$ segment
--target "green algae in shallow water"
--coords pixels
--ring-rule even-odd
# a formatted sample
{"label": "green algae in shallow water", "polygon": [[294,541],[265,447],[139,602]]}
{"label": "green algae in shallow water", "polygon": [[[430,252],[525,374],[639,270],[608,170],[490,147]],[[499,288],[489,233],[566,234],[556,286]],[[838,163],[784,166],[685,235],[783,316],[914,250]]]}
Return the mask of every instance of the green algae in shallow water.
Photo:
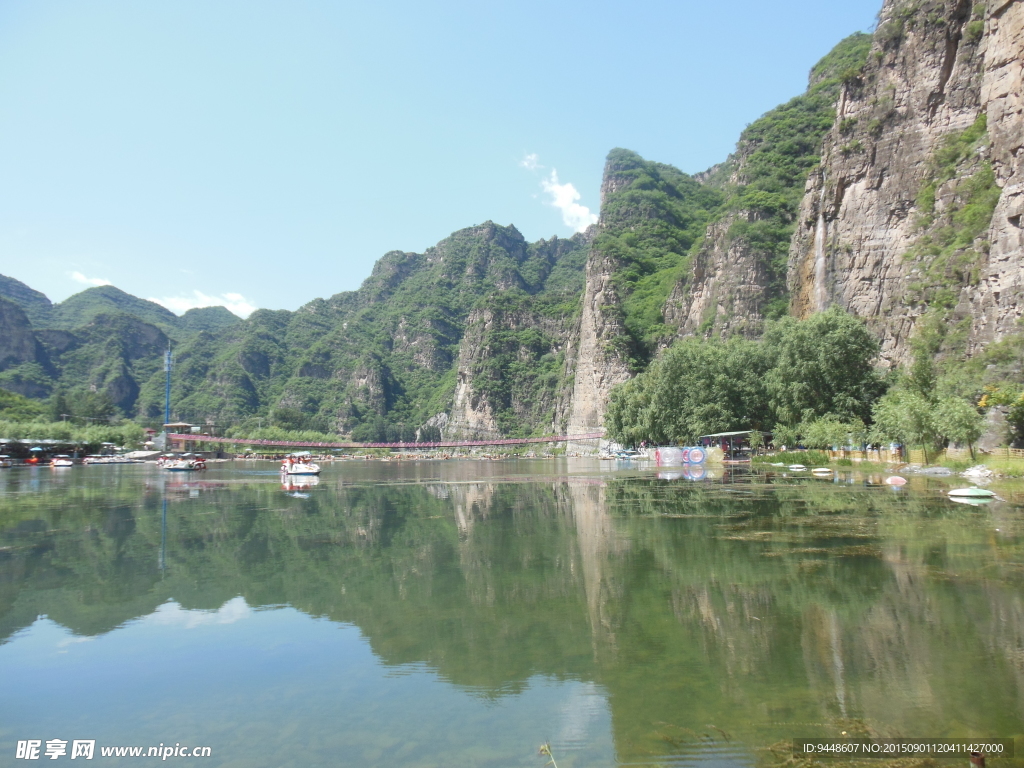
{"label": "green algae in shallow water", "polygon": [[26,470],[0,476],[0,751],[20,738],[59,738],[70,729],[124,744],[174,740],[215,745],[215,764],[349,765],[538,765],[537,743],[549,742],[561,768],[628,762],[674,764],[712,758],[737,763],[770,761],[769,746],[799,736],[836,735],[856,721],[869,733],[906,736],[1019,735],[1024,674],[1024,533],[1019,505],[998,502],[982,510],[951,504],[933,480],[897,492],[845,474],[835,482],[737,473],[706,484],[600,471],[596,462],[347,464],[331,467],[305,499],[288,497],[272,477],[216,468],[195,483],[178,482],[147,467],[81,468],[68,475]]}

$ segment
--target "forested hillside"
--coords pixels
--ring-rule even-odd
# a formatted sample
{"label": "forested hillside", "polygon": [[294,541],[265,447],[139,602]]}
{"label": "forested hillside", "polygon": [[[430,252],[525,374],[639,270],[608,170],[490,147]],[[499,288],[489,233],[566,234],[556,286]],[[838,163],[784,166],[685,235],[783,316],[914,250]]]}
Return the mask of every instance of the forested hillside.
{"label": "forested hillside", "polygon": [[[480,355],[461,358],[475,385],[467,396],[479,405],[485,403],[501,422],[493,428],[521,434],[550,425],[563,378],[565,336],[577,312],[589,239],[584,235],[527,243],[517,229],[488,223],[457,232],[423,253],[390,252],[382,258],[359,290],[312,301],[295,312],[260,310],[243,322],[221,307],[192,310],[179,317],[152,302],[140,300],[109,286],[86,290],[57,305],[9,277],[0,284],[9,300],[0,299],[0,319],[11,350],[0,349],[0,387],[36,398],[74,397],[83,391],[100,391],[122,414],[153,422],[162,418],[164,405],[163,353],[170,344],[175,350],[172,395],[175,417],[234,426],[263,422],[287,429],[351,433],[366,440],[411,438],[424,427],[437,431],[448,424],[458,377],[461,344],[468,328]],[[94,407],[82,416],[98,417]]]}
{"label": "forested hillside", "polygon": [[[803,426],[838,419],[851,428],[885,422],[894,438],[911,434],[893,424],[919,423],[918,438],[956,440],[984,397],[1024,412],[1018,319],[1024,311],[1021,158],[1020,60],[1024,55],[1024,14],[1021,3],[885,0],[877,32],[846,37],[811,70],[806,91],[750,123],[725,162],[693,176],[621,148],[609,152],[602,184],[600,220],[583,235],[527,243],[517,229],[488,222],[456,232],[423,253],[385,253],[359,290],[313,300],[296,311],[259,310],[242,322],[221,308],[195,309],[181,317],[110,286],[90,289],[57,304],[13,279],[0,277],[0,389],[156,422],[163,411],[162,351],[174,346],[173,415],[251,433],[259,427],[339,433],[363,440],[591,432],[605,427],[610,393],[621,384],[610,428],[622,439],[682,439],[701,429],[758,426],[794,436]],[[721,393],[721,402],[678,400],[664,397],[680,380]],[[858,379],[833,372],[823,357],[847,354]],[[851,350],[828,350],[812,339],[815,329]],[[793,366],[807,374],[804,384],[792,382]],[[684,423],[664,417],[692,409]]]}
{"label": "forested hillside", "polygon": [[[138,416],[137,401],[142,385],[162,369],[162,356],[170,344],[186,343],[204,331],[222,331],[242,321],[221,306],[189,310],[180,317],[154,302],[140,299],[111,286],[91,288],[53,305],[46,296],[11,278],[0,275],[0,388],[34,398],[52,398],[55,394],[72,398],[68,402],[79,403],[76,415],[86,419],[103,418],[116,413],[128,416]],[[84,393],[99,393],[100,397],[84,397]]]}

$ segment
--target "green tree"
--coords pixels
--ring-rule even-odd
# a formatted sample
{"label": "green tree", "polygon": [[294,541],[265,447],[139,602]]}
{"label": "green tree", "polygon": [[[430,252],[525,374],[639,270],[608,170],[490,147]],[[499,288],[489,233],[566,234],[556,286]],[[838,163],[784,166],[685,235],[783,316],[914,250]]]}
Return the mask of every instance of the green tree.
{"label": "green tree", "polygon": [[834,414],[829,414],[804,424],[800,428],[803,444],[810,448],[826,449],[835,447],[856,446],[864,444],[866,429],[864,423],[858,419],[850,421],[844,421]]}
{"label": "green tree", "polygon": [[420,428],[418,442],[426,443],[442,441],[442,436],[440,428],[432,425],[430,426],[425,425]]}
{"label": "green tree", "polygon": [[925,462],[928,463],[928,449],[937,443],[939,436],[935,426],[932,403],[917,392],[904,389],[895,389],[881,398],[873,408],[874,427],[871,434],[875,442],[896,441],[906,445],[920,445],[924,453]]}
{"label": "green tree", "polygon": [[774,360],[765,380],[770,405],[779,423],[793,426],[829,414],[835,415],[842,420],[866,420],[870,417],[872,405],[885,389],[884,380],[871,364],[879,351],[878,343],[863,323],[837,306],[803,321],[788,317],[771,324],[765,333],[764,340]]}
{"label": "green tree", "polygon": [[77,419],[92,421],[108,421],[117,415],[118,411],[112,400],[105,390],[92,391],[88,389],[80,388],[71,392],[67,395],[66,402],[68,408],[66,412]]}
{"label": "green tree", "polygon": [[763,385],[764,376],[770,362],[763,344],[739,338],[706,341],[692,338],[679,341],[645,372],[613,391],[606,422],[611,438],[625,444],[636,444],[643,440],[659,443],[693,441],[702,434],[748,428],[763,428],[770,422]]}
{"label": "green tree", "polygon": [[306,415],[298,408],[286,406],[278,406],[271,412],[271,420],[274,425],[287,430],[297,431],[302,430],[307,428],[307,420]]}
{"label": "green tree", "polygon": [[758,430],[753,430],[750,435],[749,440],[749,445],[755,455],[757,455],[764,444],[764,436],[762,432]]}
{"label": "green tree", "polygon": [[937,433],[944,439],[961,445],[965,444],[969,447],[972,459],[975,457],[974,444],[981,436],[983,432],[983,417],[974,406],[958,398],[943,398],[935,407],[933,417]]}
{"label": "green tree", "polygon": [[45,410],[39,402],[0,388],[0,419],[15,422],[39,421],[43,416]]}
{"label": "green tree", "polygon": [[777,424],[773,430],[773,436],[772,443],[775,448],[779,450],[784,446],[789,447],[795,446],[799,442],[800,434],[797,427],[781,424]]}

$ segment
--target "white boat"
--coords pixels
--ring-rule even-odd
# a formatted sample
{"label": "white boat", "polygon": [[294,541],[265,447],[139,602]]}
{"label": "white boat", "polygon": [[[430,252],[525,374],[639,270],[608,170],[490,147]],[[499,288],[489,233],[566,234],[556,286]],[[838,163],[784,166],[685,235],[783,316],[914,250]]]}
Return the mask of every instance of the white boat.
{"label": "white boat", "polygon": [[991,498],[996,495],[993,491],[986,489],[975,487],[970,488],[964,488],[949,490],[948,495],[953,498],[965,498],[976,499]]}
{"label": "white boat", "polygon": [[52,457],[50,464],[51,467],[57,468],[70,467],[74,466],[73,460],[68,455],[57,455]]}
{"label": "white boat", "polygon": [[141,462],[121,456],[88,456],[83,459],[82,463],[87,465],[102,464],[135,464]]}
{"label": "white boat", "polygon": [[0,468],[9,468],[14,466],[14,463],[9,456],[5,455],[0,455]]}
{"label": "white boat", "polygon": [[165,469],[176,472],[199,471],[207,469],[204,457],[193,456],[190,454],[184,454],[179,457],[162,457],[162,462],[157,462]]}
{"label": "white boat", "polygon": [[805,465],[795,464],[793,465],[789,465],[788,469],[795,472],[806,471],[807,467]]}
{"label": "white boat", "polygon": [[281,468],[281,473],[288,476],[319,475],[321,471],[321,467],[312,461],[310,452],[308,452],[290,454],[283,460]]}

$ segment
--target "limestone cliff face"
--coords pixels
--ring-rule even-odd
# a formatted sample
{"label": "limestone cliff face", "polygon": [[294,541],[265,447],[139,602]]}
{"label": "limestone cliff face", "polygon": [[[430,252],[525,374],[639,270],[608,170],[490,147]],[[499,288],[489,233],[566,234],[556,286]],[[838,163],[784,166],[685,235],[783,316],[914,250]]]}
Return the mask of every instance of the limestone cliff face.
{"label": "limestone cliff face", "polygon": [[729,215],[709,226],[704,244],[696,254],[688,278],[676,284],[665,305],[664,314],[666,323],[677,326],[680,336],[705,335],[714,332],[724,335],[756,335],[762,329],[765,305],[772,295],[766,289],[772,282],[769,265],[763,254],[746,239],[728,237],[731,228],[737,220],[758,221],[757,211],[744,211]]}
{"label": "limestone cliff face", "polygon": [[[536,293],[531,295],[518,289],[497,294],[470,312],[459,347],[453,403],[443,431],[447,439],[523,435],[539,431],[549,434],[561,428],[560,418],[569,381],[565,371],[573,366],[565,360],[572,347],[577,320],[573,310],[582,285],[578,272],[578,261],[592,240],[592,229],[569,240],[555,238],[535,245],[535,252],[547,271],[544,279],[535,283]],[[562,279],[576,272],[567,285]]]}
{"label": "limestone cliff face", "polygon": [[987,118],[988,132],[992,142],[990,158],[1002,193],[994,213],[987,238],[991,245],[977,288],[967,296],[972,319],[971,344],[976,347],[1000,338],[1011,330],[1024,311],[1024,234],[1021,229],[1024,212],[1024,61],[1024,3],[1019,0],[1000,0],[992,4],[986,16],[984,74],[981,87],[981,98]]}
{"label": "limestone cliff face", "polygon": [[472,312],[467,323],[467,329],[461,344],[457,367],[457,381],[450,414],[446,420],[443,436],[447,439],[457,437],[488,437],[497,435],[499,431],[494,408],[487,397],[473,388],[475,363],[485,354],[484,336],[494,327],[495,318],[486,310]]}
{"label": "limestone cliff face", "polygon": [[566,430],[571,435],[590,433],[602,430],[604,416],[611,389],[631,376],[627,362],[617,343],[626,336],[622,320],[620,296],[611,282],[616,268],[613,258],[594,247],[588,260],[582,309],[574,352],[575,366],[571,399]]}
{"label": "limestone cliff face", "polygon": [[[39,364],[43,371],[52,372],[52,366],[44,348],[35,335],[25,312],[16,304],[0,297],[0,372],[27,363]],[[32,397],[38,397],[47,393],[37,383],[15,378],[5,383],[5,387],[20,394]]]}
{"label": "limestone cliff face", "polygon": [[859,70],[868,54],[871,36],[857,32],[842,40],[811,69],[806,92],[771,110],[745,128],[729,160],[695,177],[706,189],[717,190],[721,196],[699,245],[693,250],[691,265],[674,287],[663,308],[664,323],[677,328],[679,336],[740,335],[755,337],[762,332],[765,317],[782,313],[786,303],[786,257],[807,175],[819,163],[821,142],[835,120],[835,105],[847,72]]}
{"label": "limestone cliff face", "polygon": [[508,435],[525,427],[542,428],[546,433],[552,429],[553,410],[557,399],[557,376],[550,379],[537,369],[541,358],[547,356],[552,364],[562,348],[567,331],[561,321],[521,310],[506,311],[483,306],[470,314],[461,344],[457,367],[457,379],[451,412],[443,434],[448,439],[463,438],[476,439]]}
{"label": "limestone cliff face", "polygon": [[[1021,260],[1020,214],[1021,200],[1021,68],[1024,55],[1024,3],[1018,0],[973,4],[967,0],[886,0],[867,63],[860,77],[848,79],[838,102],[836,123],[824,141],[821,168],[809,178],[790,252],[788,278],[794,315],[805,316],[836,302],[867,321],[882,341],[882,360],[893,366],[906,360],[915,326],[928,312],[945,306],[945,321],[969,320],[974,344],[1001,337],[1024,310],[1024,265]],[[989,163],[1002,194],[986,236],[968,244],[955,242],[956,229]],[[964,139],[983,114],[992,120],[987,139],[968,144]],[[956,155],[958,141],[970,150]]]}
{"label": "limestone cliff face", "polygon": [[[665,233],[683,234],[691,223],[676,205],[700,184],[672,167],[649,162],[628,151],[612,150],[606,163],[601,190],[601,214],[587,261],[582,303],[577,330],[569,340],[566,356],[567,370],[572,378],[571,395],[563,411],[566,432],[573,435],[601,431],[608,398],[613,387],[631,377],[638,346],[643,343],[627,327],[626,291],[643,283],[644,257],[630,252],[639,245],[653,246],[663,254],[690,244],[682,239],[666,242]],[[569,450],[593,450],[597,444],[588,443],[584,445],[571,445]],[[650,189],[658,189],[658,195],[649,195]]]}

